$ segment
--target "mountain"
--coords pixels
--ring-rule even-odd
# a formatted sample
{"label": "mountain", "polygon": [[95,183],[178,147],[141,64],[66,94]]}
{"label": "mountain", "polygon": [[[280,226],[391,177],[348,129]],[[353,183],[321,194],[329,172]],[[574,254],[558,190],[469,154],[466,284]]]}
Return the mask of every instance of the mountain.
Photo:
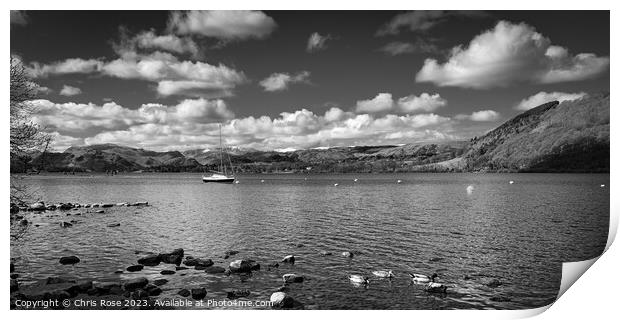
{"label": "mountain", "polygon": [[[444,143],[320,148],[283,152],[236,148],[228,148],[224,154],[225,163],[230,158],[238,172],[378,172],[413,171],[490,172],[610,172],[610,104],[609,93],[600,93],[587,96],[578,100],[561,102],[552,101],[522,113],[482,136],[473,138],[469,141],[457,141]],[[109,144],[71,147],[61,153],[34,154],[23,162],[11,161],[11,172],[22,172],[30,170],[63,171],[89,171],[102,172],[113,170],[129,172],[138,170],[162,172],[216,170],[220,162],[220,151],[199,149],[183,151],[158,152]]]}

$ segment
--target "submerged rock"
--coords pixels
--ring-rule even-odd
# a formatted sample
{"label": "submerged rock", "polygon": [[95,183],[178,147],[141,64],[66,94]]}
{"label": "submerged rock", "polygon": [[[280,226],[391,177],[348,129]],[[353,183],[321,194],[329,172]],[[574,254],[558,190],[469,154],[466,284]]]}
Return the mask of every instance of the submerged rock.
{"label": "submerged rock", "polygon": [[147,284],[144,288],[144,289],[148,294],[148,296],[157,296],[161,294],[162,293],[162,289],[153,284]]}
{"label": "submerged rock", "polygon": [[192,266],[197,267],[195,268],[199,270],[203,270],[207,267],[213,266],[214,262],[210,259],[206,259],[195,258],[191,259],[185,259],[184,264],[188,266]]}
{"label": "submerged rock", "polygon": [[111,203],[104,203],[106,204],[101,204],[100,207],[105,208],[112,207],[115,205]]}
{"label": "submerged rock", "polygon": [[180,266],[176,266],[175,269],[176,271],[180,271],[189,269],[188,267]]}
{"label": "submerged rock", "polygon": [[134,272],[141,271],[144,267],[143,265],[139,264],[137,265],[133,265],[126,268],[126,270],[130,272]]}
{"label": "submerged rock", "polygon": [[65,265],[72,264],[70,265],[76,264],[80,262],[80,260],[78,257],[74,256],[67,256],[65,257],[61,257],[59,260],[60,263],[64,265]]}
{"label": "submerged rock", "polygon": [[294,264],[295,262],[295,257],[293,255],[289,255],[285,257],[284,257],[281,262],[285,263]]}
{"label": "submerged rock", "polygon": [[119,295],[123,292],[121,284],[118,282],[109,281],[111,282],[93,282],[93,290],[88,290],[89,294],[93,294],[106,295],[108,294]]}
{"label": "submerged rock", "polygon": [[256,263],[256,261],[247,259],[239,259],[241,260],[236,260],[230,263],[229,266],[230,271],[234,273],[247,272],[255,271],[256,270],[260,270],[260,264]]}
{"label": "submerged rock", "polygon": [[248,296],[251,294],[250,290],[246,289],[239,289],[241,290],[236,290],[228,291],[227,294],[227,298],[232,300],[235,299]]}
{"label": "submerged rock", "polygon": [[138,258],[138,263],[147,266],[154,266],[159,265],[161,261],[160,256],[161,255],[155,254],[151,254],[139,259]]}
{"label": "submerged rock", "polygon": [[99,210],[94,213],[102,214],[106,212],[103,210]]}
{"label": "submerged rock", "polygon": [[185,289],[182,289],[176,293],[184,297],[187,297],[191,295],[189,294],[191,294],[189,290]]}
{"label": "submerged rock", "polygon": [[61,227],[65,228],[72,227],[73,225],[72,223],[64,221],[61,221],[60,224]]}
{"label": "submerged rock", "polygon": [[503,284],[500,280],[496,279],[492,279],[491,281],[487,282],[487,284],[485,284],[489,287],[494,288],[501,286]]}
{"label": "submerged rock", "polygon": [[332,255],[332,253],[327,251],[321,251],[318,253],[322,256],[327,256]]}
{"label": "submerged rock", "polygon": [[153,284],[157,286],[160,286],[165,284],[169,282],[168,281],[167,279],[155,279],[154,281],[153,279]]}
{"label": "submerged rock", "polygon": [[111,223],[106,226],[108,227],[118,227],[122,224],[118,223]]}
{"label": "submerged rock", "polygon": [[159,255],[161,263],[166,263],[180,265],[182,261],[184,254],[184,250],[181,248],[173,250],[171,253],[162,253]]}
{"label": "submerged rock", "polygon": [[19,288],[19,284],[17,280],[15,279],[11,279],[10,282],[10,292],[14,292],[18,290]]}
{"label": "submerged rock", "polygon": [[207,292],[205,288],[193,288],[195,289],[191,289],[191,294],[192,298],[196,300],[200,300],[204,298],[206,296]]}
{"label": "submerged rock", "polygon": [[44,202],[40,201],[42,202],[37,202],[30,205],[29,210],[36,211],[42,211],[46,210],[46,206],[45,206]]}
{"label": "submerged rock", "polygon": [[296,274],[292,274],[286,274],[282,277],[284,282],[287,283],[300,283],[304,281],[304,277]]}
{"label": "submerged rock", "polygon": [[132,291],[140,288],[144,288],[148,283],[148,279],[144,277],[140,277],[134,279],[126,280],[123,284],[123,288],[127,291]]}
{"label": "submerged rock", "polygon": [[171,270],[162,270],[160,273],[160,274],[165,275],[171,275],[176,273],[175,271]]}
{"label": "submerged rock", "polygon": [[225,268],[218,266],[211,266],[206,268],[205,267],[205,272],[210,274],[214,274],[223,273],[227,270]]}

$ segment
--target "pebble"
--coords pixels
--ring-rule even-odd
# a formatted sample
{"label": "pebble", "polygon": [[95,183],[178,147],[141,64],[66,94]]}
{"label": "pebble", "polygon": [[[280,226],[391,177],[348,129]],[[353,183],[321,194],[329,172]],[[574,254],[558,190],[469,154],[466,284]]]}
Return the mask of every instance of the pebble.
{"label": "pebble", "polygon": [[171,275],[176,273],[175,271],[171,270],[162,270],[160,273],[160,274],[165,275]]}
{"label": "pebble", "polygon": [[144,266],[139,264],[137,265],[133,265],[126,268],[126,270],[130,272],[134,272],[141,271],[144,267]]}
{"label": "pebble", "polygon": [[207,292],[205,288],[195,288],[191,289],[191,294],[192,298],[196,300],[200,300],[204,298],[206,296]]}
{"label": "pebble", "polygon": [[81,262],[80,261],[80,259],[78,257],[74,256],[68,256],[64,257],[61,257],[59,260],[60,263],[64,265],[72,264],[71,265]]}

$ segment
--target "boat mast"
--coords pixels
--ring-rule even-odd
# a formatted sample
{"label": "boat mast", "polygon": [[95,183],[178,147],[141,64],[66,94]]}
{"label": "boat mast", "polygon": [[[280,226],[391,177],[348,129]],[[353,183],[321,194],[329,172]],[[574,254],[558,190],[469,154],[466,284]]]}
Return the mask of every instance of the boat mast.
{"label": "boat mast", "polygon": [[219,125],[219,137],[220,161],[220,172],[224,173],[225,175],[225,169],[223,166],[223,159],[222,148],[221,131],[221,124],[217,124]]}

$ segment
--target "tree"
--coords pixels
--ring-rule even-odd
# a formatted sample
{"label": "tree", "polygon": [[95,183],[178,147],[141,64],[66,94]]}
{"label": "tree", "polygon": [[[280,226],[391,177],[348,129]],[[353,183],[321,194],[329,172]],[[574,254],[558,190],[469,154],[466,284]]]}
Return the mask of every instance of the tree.
{"label": "tree", "polygon": [[[38,85],[31,80],[27,72],[20,59],[11,56],[10,61],[10,159],[11,163],[16,163],[25,161],[33,152],[40,151],[45,152],[51,141],[51,136],[43,131],[39,125],[33,122],[31,116],[35,110],[31,102],[37,95]],[[27,196],[26,187],[19,183],[20,177],[13,175],[11,176],[10,199],[12,204],[22,204]]]}

